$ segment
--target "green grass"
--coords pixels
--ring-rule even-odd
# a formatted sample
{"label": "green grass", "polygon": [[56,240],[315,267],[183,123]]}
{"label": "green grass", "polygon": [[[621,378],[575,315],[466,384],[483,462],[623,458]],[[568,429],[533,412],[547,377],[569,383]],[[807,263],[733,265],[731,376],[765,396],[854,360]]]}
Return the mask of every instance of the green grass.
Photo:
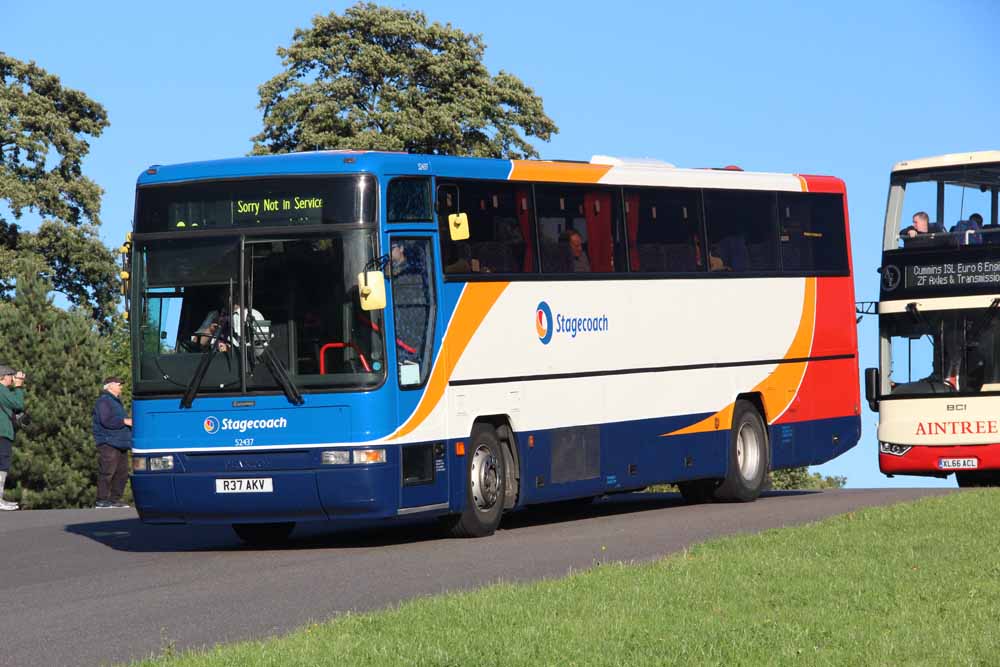
{"label": "green grass", "polygon": [[142,665],[347,665],[713,665],[1000,665],[1000,490],[980,490],[857,512],[810,525],[712,541],[654,563],[602,565],[566,578],[527,585],[498,584],[473,592],[415,600],[388,611],[344,616],[271,641],[242,643],[148,661]]}

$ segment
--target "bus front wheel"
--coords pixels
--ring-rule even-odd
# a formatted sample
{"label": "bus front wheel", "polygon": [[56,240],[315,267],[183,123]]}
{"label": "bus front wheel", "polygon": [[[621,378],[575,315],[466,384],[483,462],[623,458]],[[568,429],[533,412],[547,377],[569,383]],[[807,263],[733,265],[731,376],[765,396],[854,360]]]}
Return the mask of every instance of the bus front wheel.
{"label": "bus front wheel", "polygon": [[957,485],[961,488],[988,487],[1000,485],[1000,471],[971,471],[967,472],[956,472]]}
{"label": "bus front wheel", "polygon": [[489,424],[476,424],[473,428],[470,446],[465,451],[466,506],[462,514],[449,518],[448,525],[449,533],[455,537],[481,537],[493,534],[499,524],[503,509],[505,493],[505,459],[496,430]]}
{"label": "bus front wheel", "polygon": [[250,545],[259,546],[277,545],[285,542],[292,532],[295,526],[294,522],[276,523],[236,524],[232,525],[233,530],[242,541]]}
{"label": "bus front wheel", "polygon": [[714,493],[715,499],[730,502],[747,502],[756,499],[760,494],[766,481],[769,464],[769,450],[765,426],[760,414],[753,404],[744,400],[737,400],[734,407],[733,419],[730,437],[729,458],[726,478]]}

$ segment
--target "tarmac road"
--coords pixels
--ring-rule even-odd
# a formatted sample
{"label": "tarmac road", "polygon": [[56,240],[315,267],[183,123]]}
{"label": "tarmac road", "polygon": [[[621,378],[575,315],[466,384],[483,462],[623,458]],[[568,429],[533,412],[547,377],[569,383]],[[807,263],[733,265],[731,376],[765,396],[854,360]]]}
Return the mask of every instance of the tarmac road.
{"label": "tarmac road", "polygon": [[500,580],[528,580],[561,576],[599,561],[648,561],[713,537],[803,523],[869,506],[882,505],[951,492],[947,489],[881,489],[770,493],[755,503],[684,506],[674,494],[633,494],[611,497],[585,508],[533,509],[507,516],[492,538],[466,540],[442,539],[431,524],[396,526],[362,532],[334,532],[324,524],[298,529],[285,549],[244,548],[228,527],[182,526],[148,526],[140,523],[132,510],[77,510],[0,512],[0,665],[105,665],[156,654],[168,647],[179,649],[284,633],[308,622],[327,619],[340,613],[381,608],[411,597],[478,587]]}

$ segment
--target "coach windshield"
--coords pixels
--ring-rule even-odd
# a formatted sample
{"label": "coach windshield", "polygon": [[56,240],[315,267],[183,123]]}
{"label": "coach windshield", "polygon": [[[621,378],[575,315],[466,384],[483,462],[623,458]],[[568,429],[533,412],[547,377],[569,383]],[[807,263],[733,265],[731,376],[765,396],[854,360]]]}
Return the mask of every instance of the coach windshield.
{"label": "coach windshield", "polygon": [[[381,312],[362,313],[358,304],[356,276],[376,251],[375,232],[369,228],[350,228],[298,235],[276,234],[214,238],[171,238],[139,242],[135,268],[140,309],[135,316],[138,335],[136,393],[233,392],[286,389],[285,375],[297,389],[373,387],[381,382],[385,372]],[[201,363],[209,364],[199,382],[197,370]]]}

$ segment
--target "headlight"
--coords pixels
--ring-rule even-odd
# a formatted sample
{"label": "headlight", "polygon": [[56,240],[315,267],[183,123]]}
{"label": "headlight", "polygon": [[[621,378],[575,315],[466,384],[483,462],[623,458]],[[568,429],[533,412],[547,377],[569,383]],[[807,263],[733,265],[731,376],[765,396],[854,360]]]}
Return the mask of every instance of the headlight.
{"label": "headlight", "polygon": [[903,456],[912,448],[909,446],[901,445],[883,442],[880,442],[880,452],[884,454],[888,454],[896,456]]}
{"label": "headlight", "polygon": [[353,450],[353,464],[363,464],[384,463],[386,459],[385,449],[367,449],[363,450]]}
{"label": "headlight", "polygon": [[145,471],[147,468],[147,461],[146,457],[140,456],[132,456],[132,467],[133,471]]}
{"label": "headlight", "polygon": [[174,462],[172,454],[167,456],[155,457],[150,457],[148,460],[148,467],[150,471],[163,471],[172,470],[174,467]]}
{"label": "headlight", "polygon": [[386,462],[386,451],[383,447],[379,449],[357,449],[353,450],[347,449],[329,450],[321,452],[321,463],[324,465],[360,465],[382,463]]}
{"label": "headlight", "polygon": [[350,463],[351,457],[350,450],[342,449],[344,450],[337,450],[323,451],[321,454],[321,463],[324,465],[345,465]]}

